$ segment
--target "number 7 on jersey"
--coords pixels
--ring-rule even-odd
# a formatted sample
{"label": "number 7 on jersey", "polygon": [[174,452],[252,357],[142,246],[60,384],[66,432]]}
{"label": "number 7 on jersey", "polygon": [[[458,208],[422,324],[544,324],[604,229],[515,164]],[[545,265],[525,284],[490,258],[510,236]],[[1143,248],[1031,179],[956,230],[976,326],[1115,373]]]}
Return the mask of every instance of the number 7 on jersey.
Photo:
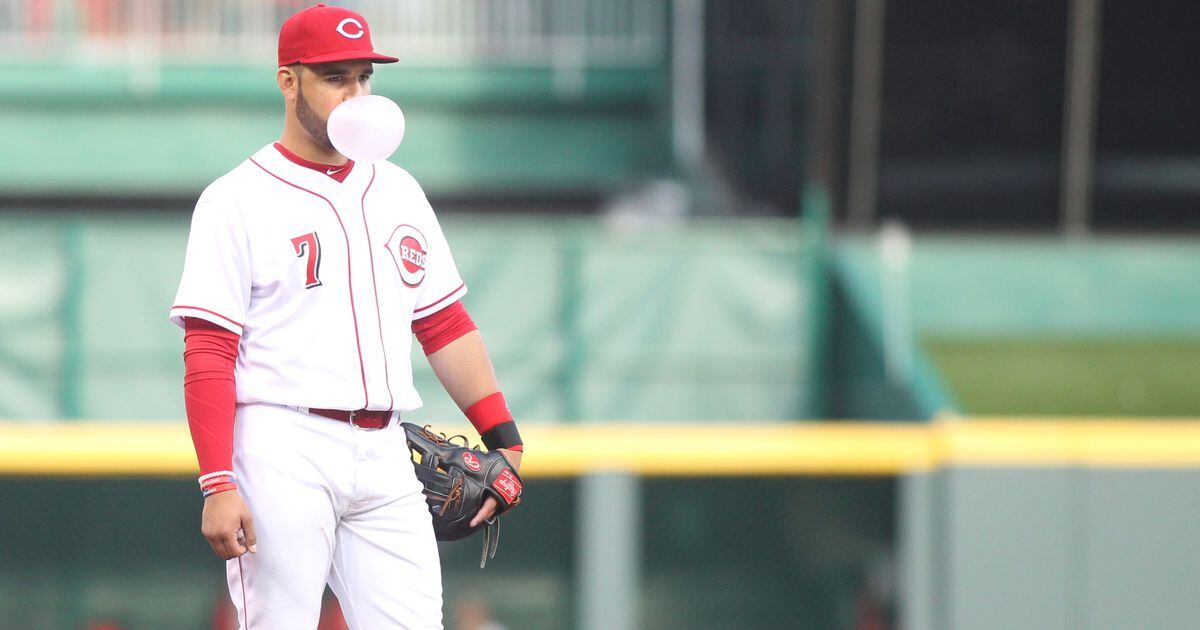
{"label": "number 7 on jersey", "polygon": [[319,279],[319,271],[321,256],[319,239],[314,231],[291,239],[297,258],[307,255],[306,276],[306,290],[322,285]]}

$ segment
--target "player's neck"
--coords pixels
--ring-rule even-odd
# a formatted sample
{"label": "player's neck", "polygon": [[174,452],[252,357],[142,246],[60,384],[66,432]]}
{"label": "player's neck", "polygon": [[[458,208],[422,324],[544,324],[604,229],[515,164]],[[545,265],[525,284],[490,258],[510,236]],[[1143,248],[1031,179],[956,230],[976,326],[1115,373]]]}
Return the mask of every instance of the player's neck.
{"label": "player's neck", "polygon": [[285,127],[279,141],[282,146],[297,156],[309,161],[332,166],[339,166],[345,164],[350,160],[336,151],[316,144],[306,132],[293,126],[285,123]]}

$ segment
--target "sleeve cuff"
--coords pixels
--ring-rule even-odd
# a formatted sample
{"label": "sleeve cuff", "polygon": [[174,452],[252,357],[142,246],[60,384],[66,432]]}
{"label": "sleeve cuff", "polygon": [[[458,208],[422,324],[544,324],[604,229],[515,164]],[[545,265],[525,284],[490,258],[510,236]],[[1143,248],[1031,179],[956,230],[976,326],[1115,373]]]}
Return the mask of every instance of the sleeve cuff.
{"label": "sleeve cuff", "polygon": [[170,309],[170,320],[178,326],[184,329],[184,317],[191,317],[205,320],[241,336],[243,332],[243,324],[231,318],[212,310],[196,306],[176,305]]}
{"label": "sleeve cuff", "polygon": [[467,294],[467,288],[464,282],[455,289],[449,293],[425,306],[419,306],[414,309],[412,318],[414,321],[431,315],[451,305]]}

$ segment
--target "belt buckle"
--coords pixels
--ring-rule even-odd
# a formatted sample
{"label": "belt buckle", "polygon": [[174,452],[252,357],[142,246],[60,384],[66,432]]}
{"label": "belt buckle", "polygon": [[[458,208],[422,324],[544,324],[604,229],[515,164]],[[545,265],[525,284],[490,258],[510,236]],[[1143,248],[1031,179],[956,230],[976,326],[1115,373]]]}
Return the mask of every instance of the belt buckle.
{"label": "belt buckle", "polygon": [[367,427],[358,426],[355,421],[358,413],[358,409],[349,411],[348,422],[354,429],[359,430],[368,430]]}

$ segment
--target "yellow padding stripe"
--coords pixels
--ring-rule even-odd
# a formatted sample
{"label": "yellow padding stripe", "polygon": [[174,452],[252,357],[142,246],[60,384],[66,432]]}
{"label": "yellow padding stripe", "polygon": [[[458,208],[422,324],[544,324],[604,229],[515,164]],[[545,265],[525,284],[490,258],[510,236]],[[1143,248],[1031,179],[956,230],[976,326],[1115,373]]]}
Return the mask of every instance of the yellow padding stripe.
{"label": "yellow padding stripe", "polygon": [[[1011,467],[1200,467],[1200,421],[1090,421],[977,419],[921,424],[828,422],[824,423],[647,425],[636,424],[541,425],[528,423],[521,428],[528,452],[521,473],[532,477],[571,476],[593,471],[620,470],[651,476],[837,475],[887,475],[952,466]],[[184,423],[121,424],[93,422],[89,423],[0,423],[0,475],[81,475],[188,476],[196,474],[195,455]],[[454,433],[471,430],[467,424],[436,427]]]}

